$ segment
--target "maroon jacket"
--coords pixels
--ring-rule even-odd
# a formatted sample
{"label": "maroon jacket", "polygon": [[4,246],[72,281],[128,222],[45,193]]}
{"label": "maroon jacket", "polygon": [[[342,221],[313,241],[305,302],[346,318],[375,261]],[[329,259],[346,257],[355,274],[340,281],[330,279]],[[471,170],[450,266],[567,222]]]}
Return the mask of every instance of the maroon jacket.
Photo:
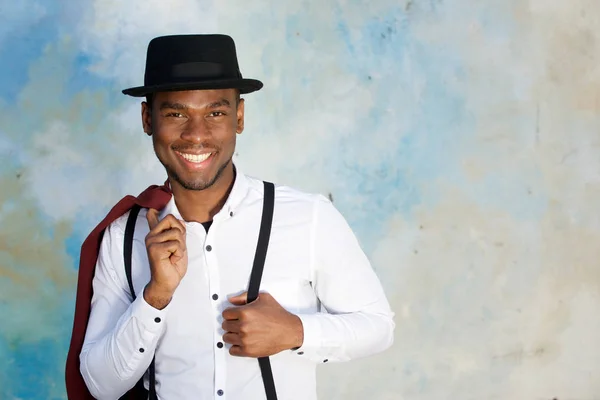
{"label": "maroon jacket", "polygon": [[[137,197],[131,196],[126,196],[115,205],[104,219],[90,234],[83,243],[81,250],[73,327],[71,340],[67,358],[65,375],[67,395],[69,400],[90,400],[94,399],[90,393],[80,373],[79,357],[83,343],[90,313],[92,294],[92,281],[94,276],[96,263],[103,234],[106,228],[114,221],[126,213],[136,204],[144,208],[153,208],[159,210],[163,209],[171,198],[172,194],[165,185],[159,186],[154,185],[149,187]],[[132,390],[127,394],[127,399],[140,399],[139,394]]]}

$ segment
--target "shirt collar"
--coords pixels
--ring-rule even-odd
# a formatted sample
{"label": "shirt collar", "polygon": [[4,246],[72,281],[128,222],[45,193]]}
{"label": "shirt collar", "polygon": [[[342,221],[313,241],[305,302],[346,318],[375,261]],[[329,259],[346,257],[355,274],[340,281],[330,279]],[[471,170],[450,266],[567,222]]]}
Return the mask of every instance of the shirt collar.
{"label": "shirt collar", "polygon": [[[233,216],[247,195],[250,188],[249,178],[234,164],[235,177],[233,186],[225,203],[220,211],[215,216],[215,218],[221,218],[221,216],[225,216],[229,217]],[[159,220],[161,220],[168,215],[171,214],[181,221],[183,219],[178,209],[177,209],[174,196],[171,196],[171,198],[165,207],[159,212]]]}

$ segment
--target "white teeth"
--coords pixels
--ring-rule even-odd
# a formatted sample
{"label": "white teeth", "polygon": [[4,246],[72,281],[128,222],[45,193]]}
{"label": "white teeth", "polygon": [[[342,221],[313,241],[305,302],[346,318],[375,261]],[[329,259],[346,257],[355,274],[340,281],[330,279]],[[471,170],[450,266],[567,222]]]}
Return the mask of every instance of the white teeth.
{"label": "white teeth", "polygon": [[178,152],[179,156],[180,155],[185,159],[191,162],[196,163],[200,163],[204,161],[208,158],[209,158],[212,153],[208,153],[204,154],[196,155],[181,153]]}

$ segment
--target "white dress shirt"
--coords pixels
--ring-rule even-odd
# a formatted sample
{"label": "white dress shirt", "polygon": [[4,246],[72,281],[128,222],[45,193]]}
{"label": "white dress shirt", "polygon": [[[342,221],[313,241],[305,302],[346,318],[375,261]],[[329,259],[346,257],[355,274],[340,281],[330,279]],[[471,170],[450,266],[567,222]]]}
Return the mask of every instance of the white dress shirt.
{"label": "white dress shirt", "polygon": [[[99,399],[117,399],[144,375],[152,359],[156,354],[156,391],[159,399],[176,400],[265,400],[266,396],[257,359],[231,356],[228,343],[223,346],[222,311],[232,306],[227,299],[247,290],[255,252],[262,212],[263,182],[244,175],[238,169],[234,185],[224,206],[214,218],[208,234],[201,223],[187,222],[188,269],[168,306],[160,311],[143,301],[143,288],[151,278],[144,240],[149,230],[144,209],[138,215],[132,254],[132,273],[137,299],[133,302],[124,271],[123,250],[124,232],[128,213],[107,227],[102,241],[94,279],[90,318],[80,358],[82,375],[92,395]],[[304,193],[286,186],[276,185],[276,197],[272,230],[260,290],[269,292],[286,310],[299,316],[303,324],[304,342],[300,349],[284,351],[270,357],[275,384],[279,400],[316,400],[316,367],[318,363],[347,361],[380,352],[392,346],[394,329],[393,314],[377,277],[345,219],[324,196]],[[160,213],[160,220],[170,213],[182,220],[173,198]]]}

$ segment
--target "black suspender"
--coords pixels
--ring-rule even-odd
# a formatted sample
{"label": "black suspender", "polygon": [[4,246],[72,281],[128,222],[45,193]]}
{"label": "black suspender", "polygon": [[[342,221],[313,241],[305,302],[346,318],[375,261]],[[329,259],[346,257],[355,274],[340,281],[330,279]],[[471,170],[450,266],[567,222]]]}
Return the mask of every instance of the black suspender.
{"label": "black suspender", "polygon": [[[135,204],[130,211],[126,226],[124,238],[124,259],[125,271],[129,287],[133,300],[135,300],[136,296],[132,278],[132,253],[134,232],[138,214],[141,208],[139,205]],[[143,378],[135,385],[133,397],[143,397],[143,399],[154,400],[158,400],[155,389],[155,359],[153,358],[148,370],[149,380],[149,392],[145,390],[143,383]],[[121,399],[125,399],[124,395]]]}
{"label": "black suspender", "polygon": [[132,257],[133,239],[136,221],[137,221],[137,217],[141,208],[139,205],[135,204],[131,210],[128,219],[126,226],[124,238],[124,257],[125,271],[129,287],[133,300],[137,299],[136,298],[135,290],[133,285],[132,276]]}
{"label": "black suspender", "polygon": [[[264,182],[264,188],[263,209],[259,234],[253,266],[251,273],[247,298],[248,302],[252,302],[258,297],[261,279],[266,258],[272,223],[274,207],[274,185],[269,182]],[[131,258],[132,260],[133,237],[136,221],[140,210],[139,206],[135,205],[130,212],[126,227],[124,241],[124,256],[125,272],[131,293],[134,301],[136,297],[133,285]],[[258,359],[258,361],[265,389],[267,400],[277,400],[277,398],[270,361],[268,357],[263,357]],[[148,371],[149,379],[149,387],[148,400],[157,400],[155,388],[155,359],[153,358]],[[144,393],[143,378],[136,385],[136,389]]]}
{"label": "black suspender", "polygon": [[[274,186],[272,183],[264,182],[263,212],[253,267],[251,273],[247,297],[247,302],[252,302],[258,297],[260,284],[267,252],[271,230],[274,207]],[[258,361],[261,372],[266,393],[267,400],[277,400],[277,398],[270,361],[268,357],[261,357]]]}

